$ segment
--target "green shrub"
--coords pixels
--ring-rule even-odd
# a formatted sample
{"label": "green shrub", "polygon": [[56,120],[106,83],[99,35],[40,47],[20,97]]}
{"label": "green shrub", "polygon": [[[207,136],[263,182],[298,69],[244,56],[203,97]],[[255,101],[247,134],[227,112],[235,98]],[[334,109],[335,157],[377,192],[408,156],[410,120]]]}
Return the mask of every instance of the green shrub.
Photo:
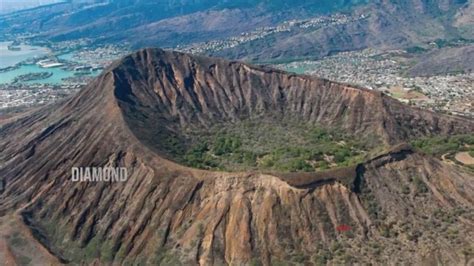
{"label": "green shrub", "polygon": [[409,186],[405,185],[403,185],[402,188],[402,193],[405,194],[410,194],[410,190]]}
{"label": "green shrub", "polygon": [[410,47],[406,49],[406,51],[407,53],[416,54],[422,53],[428,50],[425,50],[427,49],[417,46],[412,46],[414,47]]}
{"label": "green shrub", "polygon": [[453,136],[440,136],[428,137],[412,141],[411,144],[415,147],[424,152],[428,154],[433,155],[439,156],[443,154],[450,153],[462,150],[466,144],[470,145],[474,145],[474,135],[455,135]]}
{"label": "green shrub", "polygon": [[313,261],[316,265],[327,265],[327,262],[333,259],[330,252],[326,249],[322,249],[320,250],[319,250],[318,254],[314,256]]}
{"label": "green shrub", "polygon": [[350,157],[351,155],[351,154],[350,150],[346,148],[343,148],[339,150],[334,154],[334,159],[336,163],[341,163],[345,161],[347,157]]}
{"label": "green shrub", "polygon": [[313,141],[319,142],[322,140],[327,141],[332,139],[331,135],[324,129],[320,128],[315,128],[310,131],[310,136]]}
{"label": "green shrub", "polygon": [[292,159],[291,161],[281,167],[280,169],[292,172],[303,171],[307,172],[312,171],[315,169],[303,159],[301,158],[295,158],[297,159]]}
{"label": "green shrub", "polygon": [[250,151],[243,151],[242,154],[243,163],[250,166],[255,166],[256,164],[257,155],[254,153]]}
{"label": "green shrub", "polygon": [[112,244],[106,241],[102,244],[100,252],[101,257],[101,261],[102,260],[106,262],[110,262],[113,261],[114,257],[114,252]]}
{"label": "green shrub", "polygon": [[231,153],[237,150],[241,145],[241,141],[237,137],[229,136],[219,136],[213,146],[213,152],[214,154],[219,156],[220,155]]}
{"label": "green shrub", "polygon": [[26,256],[22,255],[21,254],[18,258],[19,265],[27,265],[31,263],[32,259]]}
{"label": "green shrub", "polygon": [[95,258],[99,257],[100,253],[100,241],[99,237],[96,236],[90,240],[84,250],[85,256],[89,259]]}
{"label": "green shrub", "polygon": [[415,185],[417,194],[418,193],[426,193],[430,190],[428,188],[421,178],[417,176],[416,176],[412,178]]}
{"label": "green shrub", "polygon": [[163,142],[162,140],[162,147],[164,150],[166,152],[172,155],[180,155],[184,154],[185,149],[183,145],[183,141],[177,137],[173,136],[167,136]]}
{"label": "green shrub", "polygon": [[382,236],[387,238],[390,237],[390,227],[388,225],[382,224],[379,229],[379,231],[381,235]]}
{"label": "green shrub", "polygon": [[27,244],[26,240],[22,237],[20,233],[16,232],[13,234],[12,234],[9,240],[9,244],[14,247],[22,247],[26,245]]}
{"label": "green shrub", "polygon": [[263,265],[260,259],[258,258],[253,258],[252,260],[251,258],[250,265],[253,266],[261,266]]}

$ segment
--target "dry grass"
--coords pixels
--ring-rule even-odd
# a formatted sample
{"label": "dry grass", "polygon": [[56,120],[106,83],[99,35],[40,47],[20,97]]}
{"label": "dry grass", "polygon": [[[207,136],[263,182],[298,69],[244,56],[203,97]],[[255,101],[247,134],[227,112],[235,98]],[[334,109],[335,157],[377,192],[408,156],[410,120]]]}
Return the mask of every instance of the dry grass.
{"label": "dry grass", "polygon": [[401,99],[410,100],[427,100],[428,98],[427,96],[417,91],[413,90],[405,90],[402,88],[398,86],[397,86],[390,88],[389,92],[392,97]]}

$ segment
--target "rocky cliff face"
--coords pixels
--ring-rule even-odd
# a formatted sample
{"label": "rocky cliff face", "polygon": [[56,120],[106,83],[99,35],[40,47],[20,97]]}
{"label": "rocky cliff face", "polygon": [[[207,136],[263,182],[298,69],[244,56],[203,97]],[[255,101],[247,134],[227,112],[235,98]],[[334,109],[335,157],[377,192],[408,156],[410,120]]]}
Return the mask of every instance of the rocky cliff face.
{"label": "rocky cliff face", "polygon": [[[467,258],[473,238],[472,219],[474,183],[470,172],[415,152],[408,146],[395,147],[364,163],[351,168],[322,173],[298,174],[244,172],[234,173],[205,171],[185,167],[163,158],[160,151],[161,135],[172,134],[187,127],[205,127],[219,122],[236,120],[251,116],[287,117],[331,127],[361,135],[375,134],[386,147],[419,136],[431,134],[470,133],[474,128],[473,121],[413,109],[378,93],[324,80],[233,62],[147,48],[133,54],[114,64],[86,88],[67,101],[39,109],[1,122],[0,133],[1,220],[0,257],[18,262],[26,258],[35,263],[62,263],[66,262],[109,263],[214,264],[341,263],[345,262],[378,263],[430,262],[461,263]],[[128,181],[119,183],[71,182],[71,167],[127,167]],[[24,250],[38,250],[33,255]]]}
{"label": "rocky cliff face", "polygon": [[[442,116],[408,107],[391,98],[380,93],[311,77],[295,75],[264,67],[255,67],[241,63],[203,57],[194,57],[184,54],[152,50],[143,50],[124,59],[122,64],[113,69],[115,92],[127,123],[133,124],[132,131],[146,130],[157,121],[166,121],[165,127],[184,127],[198,124],[204,126],[219,122],[237,120],[249,117],[270,116],[300,119],[306,123],[314,123],[341,128],[355,134],[375,133],[386,142],[393,144],[413,137],[434,134],[451,134],[455,132],[471,132],[472,122],[453,117]],[[139,139],[144,136],[137,134]]]}

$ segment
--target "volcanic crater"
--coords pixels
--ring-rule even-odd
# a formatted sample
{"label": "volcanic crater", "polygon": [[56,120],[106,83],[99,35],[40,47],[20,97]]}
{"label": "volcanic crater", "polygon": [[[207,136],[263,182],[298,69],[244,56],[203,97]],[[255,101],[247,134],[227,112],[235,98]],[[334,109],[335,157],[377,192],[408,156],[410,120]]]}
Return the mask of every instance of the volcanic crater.
{"label": "volcanic crater", "polygon": [[[0,226],[6,233],[0,239],[4,252],[0,254],[14,260],[26,255],[34,263],[125,263],[177,265],[312,263],[420,263],[425,262],[458,263],[466,259],[473,239],[472,225],[474,185],[471,171],[457,165],[451,165],[413,148],[407,143],[418,138],[470,134],[474,131],[474,121],[464,118],[439,114],[410,107],[378,92],[308,76],[292,74],[266,67],[157,49],[143,49],[114,63],[95,80],[72,98],[0,121],[0,192]],[[71,167],[108,167],[127,167],[129,175],[126,182],[116,183],[71,182]],[[448,228],[457,232],[455,238],[436,228]],[[24,250],[36,250],[32,255]]]}

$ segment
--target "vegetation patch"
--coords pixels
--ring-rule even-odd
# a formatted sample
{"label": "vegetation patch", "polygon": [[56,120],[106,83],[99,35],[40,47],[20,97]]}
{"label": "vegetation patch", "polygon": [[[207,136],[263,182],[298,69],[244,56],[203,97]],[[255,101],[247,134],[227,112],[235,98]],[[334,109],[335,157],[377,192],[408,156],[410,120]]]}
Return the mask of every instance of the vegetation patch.
{"label": "vegetation patch", "polygon": [[166,140],[167,144],[162,145],[166,153],[175,160],[185,165],[201,169],[235,171],[254,170],[260,170],[286,172],[309,172],[354,165],[364,160],[370,147],[369,142],[357,137],[347,135],[340,131],[327,129],[319,126],[303,124],[291,121],[281,121],[277,123],[270,121],[264,121],[255,119],[216,125],[208,129],[188,129],[184,131],[179,139]]}
{"label": "vegetation patch", "polygon": [[428,98],[419,88],[407,90],[401,87],[393,87],[388,91],[392,97],[405,100],[427,100]]}
{"label": "vegetation patch", "polygon": [[427,137],[413,141],[411,144],[416,148],[427,154],[437,156],[442,156],[443,154],[447,154],[462,151],[474,151],[474,134],[463,134],[465,135],[441,136]]}
{"label": "vegetation patch", "polygon": [[[441,136],[428,137],[412,141],[412,145],[420,151],[427,154],[434,156],[439,157],[443,160],[448,160],[452,162],[457,163],[466,167],[470,169],[474,170],[474,165],[470,164],[470,161],[463,159],[469,159],[468,157],[473,156],[470,154],[474,154],[474,134],[462,134],[464,135]],[[462,154],[461,160],[459,155],[461,152]]]}
{"label": "vegetation patch", "polygon": [[22,237],[20,233],[16,232],[10,237],[9,241],[8,241],[11,246],[16,247],[23,247],[27,244],[26,240]]}
{"label": "vegetation patch", "polygon": [[413,54],[421,54],[427,51],[428,51],[428,50],[422,47],[418,46],[413,46],[406,49],[407,54],[408,53]]}

